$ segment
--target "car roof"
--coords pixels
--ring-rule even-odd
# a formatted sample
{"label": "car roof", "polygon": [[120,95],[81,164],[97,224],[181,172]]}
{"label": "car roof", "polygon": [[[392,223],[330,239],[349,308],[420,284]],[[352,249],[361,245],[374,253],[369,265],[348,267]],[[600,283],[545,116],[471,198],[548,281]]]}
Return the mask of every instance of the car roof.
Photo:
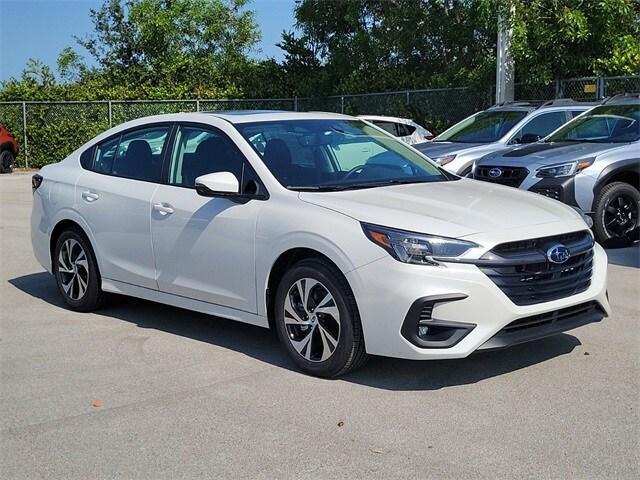
{"label": "car roof", "polygon": [[390,116],[374,115],[358,115],[358,118],[366,120],[383,121],[399,122],[402,123],[407,122],[411,122],[412,120],[407,118]]}
{"label": "car roof", "polygon": [[334,119],[354,119],[354,117],[337,113],[323,112],[296,112],[280,110],[238,110],[234,111],[201,112],[188,115],[208,115],[223,119],[233,124],[286,120],[311,120]]}

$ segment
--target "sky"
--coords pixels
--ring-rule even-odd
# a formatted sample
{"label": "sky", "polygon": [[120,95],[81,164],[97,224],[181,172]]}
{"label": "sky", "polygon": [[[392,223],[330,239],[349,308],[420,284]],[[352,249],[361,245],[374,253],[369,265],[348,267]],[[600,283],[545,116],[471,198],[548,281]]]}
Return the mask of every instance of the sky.
{"label": "sky", "polygon": [[[29,58],[36,58],[55,68],[57,56],[64,47],[71,46],[84,56],[86,61],[91,64],[87,54],[75,41],[74,35],[81,37],[91,32],[89,9],[101,7],[102,0],[0,0],[0,81],[19,76]],[[280,41],[281,31],[291,29],[294,23],[293,12],[295,0],[252,0],[249,6],[255,13],[257,22],[262,35],[262,40],[252,55],[256,58],[271,58],[282,59],[282,51],[274,45]]]}

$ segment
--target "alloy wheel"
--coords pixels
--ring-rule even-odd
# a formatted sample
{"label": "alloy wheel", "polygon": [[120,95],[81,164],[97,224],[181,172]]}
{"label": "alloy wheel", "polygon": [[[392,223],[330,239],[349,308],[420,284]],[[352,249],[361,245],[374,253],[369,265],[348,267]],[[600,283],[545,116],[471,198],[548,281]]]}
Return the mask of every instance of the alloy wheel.
{"label": "alloy wheel", "polygon": [[312,362],[323,362],[330,358],[337,348],[340,336],[340,315],[335,299],[326,287],[320,281],[310,278],[303,278],[298,280],[289,288],[284,301],[284,320],[288,338],[297,353],[305,359]]}
{"label": "alloy wheel", "polygon": [[638,225],[638,204],[631,196],[624,193],[621,193],[608,201],[604,209],[604,225],[608,233],[613,237],[625,239],[629,238],[629,236]]}
{"label": "alloy wheel", "polygon": [[70,299],[77,301],[81,299],[85,294],[87,290],[89,279],[89,273],[88,262],[86,253],[80,243],[74,239],[67,239],[63,244],[60,250],[58,258],[58,270],[60,282],[65,293]]}

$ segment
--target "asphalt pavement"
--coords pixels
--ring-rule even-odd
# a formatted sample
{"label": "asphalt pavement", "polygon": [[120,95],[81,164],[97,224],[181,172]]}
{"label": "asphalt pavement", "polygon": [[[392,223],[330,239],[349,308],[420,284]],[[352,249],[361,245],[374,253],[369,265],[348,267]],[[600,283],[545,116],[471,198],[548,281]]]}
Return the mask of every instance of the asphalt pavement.
{"label": "asphalt pavement", "polygon": [[34,260],[29,239],[30,175],[0,175],[0,477],[4,479],[200,478],[267,479],[290,478],[582,478],[640,478],[640,246],[610,251],[609,288],[613,317],[557,336],[505,350],[472,355],[464,360],[417,362],[375,357],[362,369],[338,380],[322,380],[298,373],[268,330],[122,296],[99,313],[83,314],[66,310],[53,280]]}

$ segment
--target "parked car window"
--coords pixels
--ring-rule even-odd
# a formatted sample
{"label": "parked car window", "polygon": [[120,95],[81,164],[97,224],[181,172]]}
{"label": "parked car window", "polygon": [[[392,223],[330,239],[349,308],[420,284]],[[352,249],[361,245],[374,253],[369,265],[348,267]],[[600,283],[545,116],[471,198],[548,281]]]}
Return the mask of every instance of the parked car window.
{"label": "parked car window", "polygon": [[410,136],[415,132],[416,128],[416,127],[412,125],[403,124],[397,123],[399,124],[396,124],[398,132],[398,136]]}
{"label": "parked car window", "polygon": [[187,187],[195,187],[195,181],[197,177],[210,173],[227,171],[233,173],[240,183],[242,178],[243,156],[237,148],[223,133],[213,129],[193,127],[180,127],[176,136],[169,174],[169,184]]}
{"label": "parked car window", "polygon": [[385,121],[373,121],[372,123],[382,129],[394,136],[398,136],[397,124],[393,122]]}
{"label": "parked car window", "polygon": [[83,152],[80,156],[80,163],[83,168],[88,170],[92,169],[93,163],[94,148],[92,147]]}
{"label": "parked car window", "polygon": [[[449,180],[450,178],[436,166],[403,144],[380,133],[377,129],[362,121],[333,119],[329,120],[292,120],[239,124],[235,126],[261,156],[265,164],[282,185],[293,188],[323,189],[364,188],[381,184],[425,182]],[[261,153],[257,138],[267,138],[266,147]],[[307,159],[315,159],[310,164]]]}
{"label": "parked car window", "polygon": [[96,157],[93,170],[99,173],[111,174],[112,172],[116,152],[119,142],[119,137],[117,137],[99,145],[98,144]]}
{"label": "parked car window", "polygon": [[574,118],[580,115],[586,111],[583,110],[573,110],[569,112],[572,118]]}
{"label": "parked car window", "polygon": [[436,142],[442,141],[466,143],[491,143],[499,140],[505,135],[521,120],[526,116],[528,112],[524,110],[491,110],[481,112],[466,119],[450,128],[432,140]]}
{"label": "parked car window", "polygon": [[111,149],[105,151],[102,156],[100,146],[96,164],[98,171],[121,177],[152,182],[159,182],[161,174],[163,149],[169,132],[169,126],[162,126],[138,130],[122,135],[115,154],[115,159],[111,160],[113,156]]}
{"label": "parked car window", "polygon": [[523,126],[523,128],[513,136],[515,143],[526,139],[530,139],[527,141],[534,141],[537,139],[544,137],[566,123],[566,116],[564,111],[557,111],[540,114],[536,116]]}
{"label": "parked car window", "polygon": [[640,140],[640,109],[637,105],[605,105],[594,108],[582,116],[568,123],[548,138],[548,141],[554,141],[558,142],[567,141],[602,143],[621,143],[632,142]]}

